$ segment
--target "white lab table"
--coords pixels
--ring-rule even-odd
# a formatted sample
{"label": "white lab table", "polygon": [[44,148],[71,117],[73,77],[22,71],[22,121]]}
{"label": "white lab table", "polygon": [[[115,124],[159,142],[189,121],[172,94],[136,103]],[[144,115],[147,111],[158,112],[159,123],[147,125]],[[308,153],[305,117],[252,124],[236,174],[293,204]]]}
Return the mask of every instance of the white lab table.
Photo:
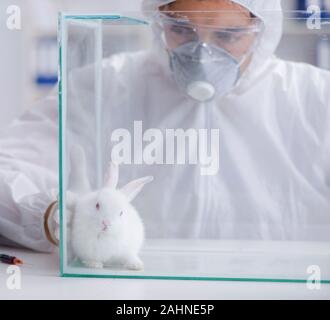
{"label": "white lab table", "polygon": [[222,282],[194,281],[119,279],[63,278],[59,277],[59,253],[49,254],[41,254],[22,249],[0,247],[0,252],[14,255],[24,260],[26,264],[21,267],[21,290],[8,290],[7,285],[7,279],[11,275],[7,274],[7,265],[0,264],[0,300],[5,299],[108,299],[112,300],[150,299],[162,300],[175,299],[200,299],[204,300],[213,299],[219,300],[226,299],[330,299],[330,284],[322,284],[320,290],[311,290],[303,283],[278,283],[232,282],[228,281]]}

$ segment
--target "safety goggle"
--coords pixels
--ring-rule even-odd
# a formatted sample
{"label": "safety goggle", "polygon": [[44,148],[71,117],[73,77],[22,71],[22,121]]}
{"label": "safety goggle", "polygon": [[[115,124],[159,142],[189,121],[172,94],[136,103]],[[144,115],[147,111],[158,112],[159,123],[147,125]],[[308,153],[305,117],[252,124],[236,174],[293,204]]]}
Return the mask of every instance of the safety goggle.
{"label": "safety goggle", "polygon": [[212,17],[202,19],[203,22],[195,23],[184,16],[177,16],[173,17],[171,14],[158,13],[156,19],[158,25],[164,33],[164,40],[169,47],[174,47],[182,45],[188,42],[203,42],[210,43],[233,53],[234,55],[243,53],[256,43],[264,29],[264,24],[259,18],[251,18],[249,25],[243,26],[231,25],[230,17],[229,15],[227,23],[222,26],[216,18]]}

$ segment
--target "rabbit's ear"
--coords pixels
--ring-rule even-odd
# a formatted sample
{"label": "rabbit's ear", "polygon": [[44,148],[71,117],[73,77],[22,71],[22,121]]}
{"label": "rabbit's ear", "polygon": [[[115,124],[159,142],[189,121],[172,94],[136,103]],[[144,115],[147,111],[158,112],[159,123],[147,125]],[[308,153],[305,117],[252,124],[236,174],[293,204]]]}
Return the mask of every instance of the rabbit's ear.
{"label": "rabbit's ear", "polygon": [[132,181],[123,187],[121,190],[128,198],[131,202],[142,190],[144,186],[154,180],[152,176],[149,176],[147,177],[142,178]]}
{"label": "rabbit's ear", "polygon": [[87,172],[87,167],[85,153],[82,147],[78,145],[76,145],[71,148],[71,170],[69,180],[69,189],[74,192],[81,193],[91,192],[91,187],[88,179]]}
{"label": "rabbit's ear", "polygon": [[71,210],[73,210],[74,207],[76,203],[77,197],[77,196],[74,192],[68,191],[66,193],[66,207]]}
{"label": "rabbit's ear", "polygon": [[115,162],[110,162],[107,174],[105,181],[105,187],[108,188],[114,189],[117,187],[119,176],[119,168],[118,164],[114,163]]}

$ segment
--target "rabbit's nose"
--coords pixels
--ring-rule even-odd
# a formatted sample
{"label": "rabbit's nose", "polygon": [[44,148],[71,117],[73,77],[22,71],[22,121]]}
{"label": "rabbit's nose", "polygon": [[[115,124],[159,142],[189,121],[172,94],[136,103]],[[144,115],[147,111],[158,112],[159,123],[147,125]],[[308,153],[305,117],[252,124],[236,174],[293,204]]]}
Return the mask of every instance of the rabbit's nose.
{"label": "rabbit's nose", "polygon": [[102,220],[102,230],[105,231],[109,228],[109,224],[110,225],[108,221]]}

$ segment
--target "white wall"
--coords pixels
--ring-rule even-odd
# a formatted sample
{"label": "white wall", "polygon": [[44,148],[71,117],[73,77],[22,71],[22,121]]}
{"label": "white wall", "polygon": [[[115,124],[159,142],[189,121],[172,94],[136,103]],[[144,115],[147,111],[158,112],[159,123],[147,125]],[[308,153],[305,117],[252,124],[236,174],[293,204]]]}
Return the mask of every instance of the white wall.
{"label": "white wall", "polygon": [[[7,20],[7,16],[6,11],[8,6],[13,3],[8,0],[0,0],[0,37],[1,41],[0,60],[0,96],[1,94],[0,103],[0,127],[14,117],[22,108],[24,97],[22,94],[24,85],[23,74],[25,57],[24,59],[24,40],[23,33],[20,31],[11,31],[8,29],[6,24]],[[20,5],[22,1],[19,0],[14,3]]]}
{"label": "white wall", "polygon": [[[1,41],[0,62],[0,129],[12,119],[32,105],[35,100],[46,94],[50,90],[39,90],[33,83],[32,75],[33,63],[33,53],[37,36],[51,33],[56,35],[58,14],[59,11],[88,12],[107,12],[130,11],[139,11],[141,0],[0,0],[0,37]],[[8,30],[6,23],[8,16],[6,12],[8,6],[13,4],[17,5],[21,8],[22,20],[22,29],[19,31],[12,31]]]}

